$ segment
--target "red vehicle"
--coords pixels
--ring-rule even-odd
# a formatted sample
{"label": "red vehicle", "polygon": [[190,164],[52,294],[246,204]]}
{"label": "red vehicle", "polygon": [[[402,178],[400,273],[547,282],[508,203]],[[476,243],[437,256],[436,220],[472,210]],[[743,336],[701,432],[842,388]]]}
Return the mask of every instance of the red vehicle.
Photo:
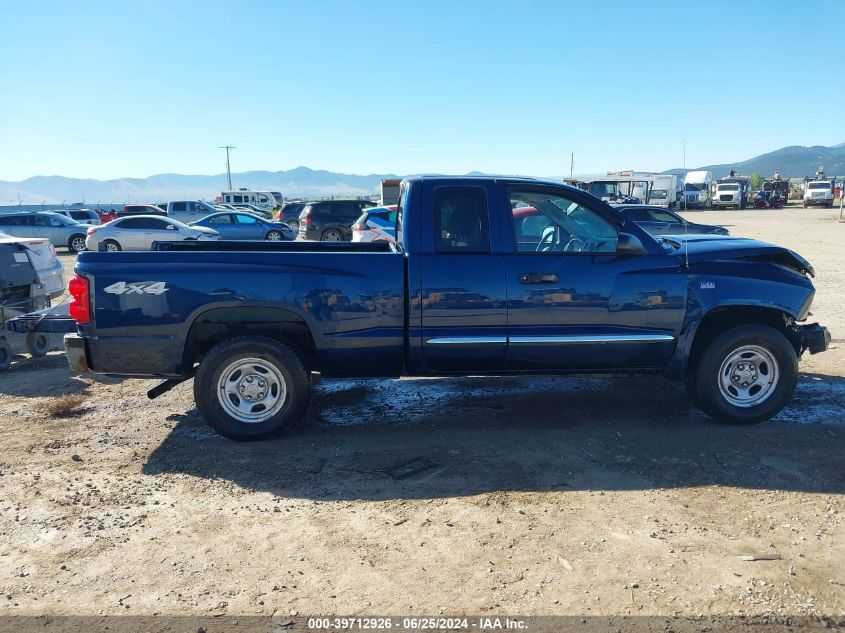
{"label": "red vehicle", "polygon": [[783,208],[786,202],[786,198],[780,193],[776,191],[759,191],[754,197],[753,202],[754,208],[772,208],[779,209]]}

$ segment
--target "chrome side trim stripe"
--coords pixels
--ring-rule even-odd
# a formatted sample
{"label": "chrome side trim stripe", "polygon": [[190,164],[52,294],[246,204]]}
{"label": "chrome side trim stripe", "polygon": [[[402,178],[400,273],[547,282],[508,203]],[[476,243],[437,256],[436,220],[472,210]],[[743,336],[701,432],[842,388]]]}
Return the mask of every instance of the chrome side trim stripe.
{"label": "chrome side trim stripe", "polygon": [[441,337],[439,338],[433,338],[425,340],[427,344],[505,344],[507,341],[506,337]]}
{"label": "chrome side trim stripe", "polygon": [[504,337],[443,337],[426,339],[426,344],[507,344],[590,344],[613,343],[638,343],[671,342],[675,340],[672,335],[664,334],[629,334],[625,335],[579,335],[557,336],[526,336]]}
{"label": "chrome side trim stripe", "polygon": [[559,336],[521,336],[509,337],[508,342],[512,344],[575,344],[632,343],[673,342],[675,337],[665,334],[629,334],[625,335],[581,335]]}

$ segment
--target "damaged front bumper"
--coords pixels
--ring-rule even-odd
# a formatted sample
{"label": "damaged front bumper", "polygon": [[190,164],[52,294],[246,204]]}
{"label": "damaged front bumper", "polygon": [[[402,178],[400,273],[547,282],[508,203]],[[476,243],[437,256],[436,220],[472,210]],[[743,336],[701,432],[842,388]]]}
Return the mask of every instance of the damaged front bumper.
{"label": "damaged front bumper", "polygon": [[796,325],[794,329],[799,345],[799,352],[809,351],[811,354],[815,354],[826,351],[830,347],[831,337],[830,333],[827,328],[816,323],[812,324],[802,325]]}

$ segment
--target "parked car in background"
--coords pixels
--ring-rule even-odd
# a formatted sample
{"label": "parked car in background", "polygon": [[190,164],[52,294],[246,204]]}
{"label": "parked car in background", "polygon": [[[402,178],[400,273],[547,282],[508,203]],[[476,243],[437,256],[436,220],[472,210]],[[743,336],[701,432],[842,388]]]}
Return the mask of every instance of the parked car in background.
{"label": "parked car in background", "polygon": [[216,231],[203,227],[191,227],[179,221],[154,215],[144,215],[119,218],[107,224],[89,228],[87,232],[86,245],[91,250],[98,250],[101,243],[107,251],[133,250],[137,251],[150,250],[153,242],[158,241],[200,240],[219,239],[219,235]]}
{"label": "parked car in background", "polygon": [[100,216],[93,210],[89,209],[61,209],[59,210],[51,210],[50,212],[65,216],[82,224],[94,225],[98,225],[102,223]]}
{"label": "parked car in background", "polygon": [[376,242],[380,241],[395,242],[395,229],[397,213],[395,204],[391,207],[375,207],[365,210],[352,226],[352,242]]}
{"label": "parked car in background", "polygon": [[297,239],[301,240],[322,241],[352,241],[352,226],[366,208],[377,206],[369,200],[332,200],[312,203],[307,204],[300,213]]}
{"label": "parked car in background", "polygon": [[97,208],[96,212],[98,215],[100,220],[99,224],[104,224],[113,220],[117,218],[118,210],[112,208],[107,210]]}
{"label": "parked car in background", "polygon": [[134,215],[158,215],[162,216],[166,215],[166,210],[162,210],[159,206],[151,204],[135,204],[133,205],[124,205],[123,211],[118,211],[116,215],[119,217],[124,217]]}
{"label": "parked car in background", "polygon": [[234,204],[233,207],[237,209],[242,210],[267,220],[272,220],[273,216],[272,211],[260,208],[252,204]]}
{"label": "parked car in background", "polygon": [[701,224],[689,222],[679,215],[663,207],[646,205],[620,205],[615,207],[625,219],[635,222],[651,234],[656,235],[710,234],[715,235],[729,235],[729,231],[722,226]]}
{"label": "parked car in background", "polygon": [[0,214],[0,230],[10,235],[17,237],[46,238],[55,247],[63,247],[75,252],[85,251],[85,238],[88,225],[84,225],[62,215],[49,212],[21,212],[6,214]]}
{"label": "parked car in background", "polygon": [[299,230],[299,215],[307,203],[299,201],[301,202],[286,202],[274,217],[276,221],[283,222],[287,224],[295,230]]}
{"label": "parked car in background", "polygon": [[56,298],[64,294],[65,288],[64,271],[62,263],[57,258],[55,249],[47,238],[30,238],[14,237],[0,231],[0,244],[11,245],[19,245],[33,267],[37,275],[38,281],[43,287],[45,293],[52,299]]}
{"label": "parked car in background", "polygon": [[204,227],[216,231],[223,240],[268,240],[272,241],[293,240],[296,236],[295,232],[286,224],[269,221],[247,212],[218,212],[190,224],[191,227]]}
{"label": "parked car in background", "polygon": [[203,201],[172,201],[168,203],[166,210],[167,216],[186,224],[189,224],[219,211],[215,206]]}

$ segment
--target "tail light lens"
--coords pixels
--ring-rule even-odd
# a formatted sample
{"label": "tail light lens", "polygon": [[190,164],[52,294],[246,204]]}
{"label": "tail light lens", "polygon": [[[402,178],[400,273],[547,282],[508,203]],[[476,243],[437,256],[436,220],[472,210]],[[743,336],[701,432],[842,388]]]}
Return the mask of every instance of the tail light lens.
{"label": "tail light lens", "polygon": [[93,228],[88,228],[86,232],[87,235],[91,235],[95,233],[96,229],[96,228],[91,227]]}
{"label": "tail light lens", "polygon": [[357,223],[352,225],[352,227],[351,227],[353,231],[363,231],[367,229],[367,228],[366,224],[362,223]]}
{"label": "tail light lens", "polygon": [[79,275],[74,275],[69,282],[68,289],[72,297],[69,307],[70,316],[79,324],[88,324],[91,320],[89,289],[89,282],[87,278]]}
{"label": "tail light lens", "polygon": [[300,218],[300,224],[309,225],[312,223],[312,219],[309,215],[305,215]]}

